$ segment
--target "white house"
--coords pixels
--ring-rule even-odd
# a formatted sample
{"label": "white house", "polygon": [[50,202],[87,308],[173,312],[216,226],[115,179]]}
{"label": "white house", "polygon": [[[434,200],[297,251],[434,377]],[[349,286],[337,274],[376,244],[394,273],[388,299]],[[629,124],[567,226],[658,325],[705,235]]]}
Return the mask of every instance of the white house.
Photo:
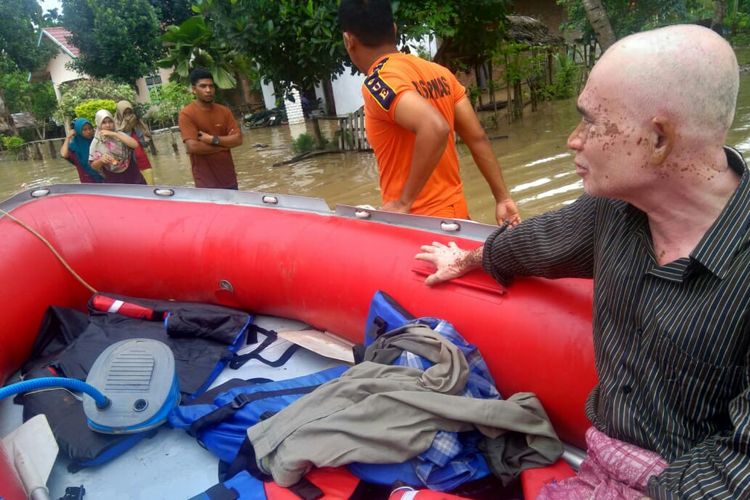
{"label": "white house", "polygon": [[[71,34],[68,30],[62,27],[49,27],[41,30],[39,44],[45,39],[51,41],[58,49],[57,53],[48,63],[44,71],[48,74],[59,102],[61,96],[59,88],[61,84],[71,81],[90,78],[89,75],[79,73],[67,68],[67,63],[72,62],[79,54],[79,49],[68,40]],[[159,68],[158,72],[146,77],[138,78],[135,82],[137,90],[136,102],[150,102],[149,89],[169,80],[172,70]]]}

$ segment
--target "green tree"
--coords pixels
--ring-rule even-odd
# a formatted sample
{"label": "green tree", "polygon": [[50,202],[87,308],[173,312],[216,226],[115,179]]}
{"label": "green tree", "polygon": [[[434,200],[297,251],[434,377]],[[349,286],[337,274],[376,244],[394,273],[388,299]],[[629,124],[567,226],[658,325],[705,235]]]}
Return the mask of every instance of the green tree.
{"label": "green tree", "polygon": [[31,104],[30,111],[37,121],[37,133],[40,139],[46,138],[46,125],[56,112],[58,104],[57,99],[52,83],[49,81],[40,81],[31,83]]}
{"label": "green tree", "polygon": [[151,4],[154,8],[160,21],[163,26],[174,25],[178,25],[185,21],[194,14],[191,8],[191,0],[149,0]]}
{"label": "green tree", "polygon": [[57,8],[53,8],[46,11],[42,18],[42,26],[45,27],[58,26],[62,25],[62,14]]}
{"label": "green tree", "polygon": [[[641,0],[637,1],[627,0],[601,0],[604,11],[609,20],[616,40],[633,33],[665,25],[696,20],[699,12],[703,9],[699,1],[689,0]],[[568,25],[583,31],[586,40],[593,40],[597,39],[584,3],[580,0],[557,0],[558,4],[566,8],[568,15]]]}
{"label": "green tree", "polygon": [[734,0],[731,4],[726,23],[729,27],[731,31],[731,40],[733,45],[746,47],[750,45],[750,0]]}
{"label": "green tree", "polygon": [[183,107],[192,102],[194,98],[191,92],[189,92],[186,85],[176,82],[170,82],[161,86],[160,93],[160,101],[158,105],[149,112],[150,118],[161,125],[173,126],[176,125],[178,114]]}
{"label": "green tree", "polygon": [[727,5],[727,0],[713,0],[713,13],[710,28],[714,30],[718,33],[723,34],[724,22],[726,16],[728,12]]}
{"label": "green tree", "polygon": [[80,72],[99,78],[109,77],[117,81],[131,83],[136,79],[153,71],[157,60],[162,52],[159,22],[153,7],[147,0],[62,0],[63,10],[63,23],[72,33],[71,42],[79,48],[81,54],[73,61],[73,67]]}
{"label": "green tree", "polygon": [[598,43],[603,51],[610,47],[616,40],[609,18],[601,0],[583,0],[582,3],[588,20],[595,34]]}
{"label": "green tree", "polygon": [[0,87],[4,96],[7,113],[30,112],[34,117],[37,124],[36,131],[41,140],[45,137],[47,123],[57,109],[57,100],[51,82],[47,81],[33,82],[28,82],[28,73],[21,71],[0,72]]}
{"label": "green tree", "polygon": [[175,82],[171,82],[162,86],[160,90],[160,101],[158,105],[150,110],[149,114],[151,120],[160,126],[165,127],[169,127],[170,138],[173,151],[178,154],[178,147],[174,132],[172,127],[176,125],[178,116],[181,109],[188,104],[193,101],[194,97],[185,84]]}
{"label": "green tree", "polygon": [[403,1],[394,3],[395,10],[394,14],[403,42],[428,36],[436,36],[441,42],[435,57],[436,61],[454,70],[475,67],[488,61],[501,43],[504,35],[504,22],[508,4],[507,0],[476,0],[469,2],[446,2],[438,0],[421,0],[419,1]]}
{"label": "green tree", "polygon": [[36,0],[1,0],[0,5],[0,51],[0,58],[11,60],[21,71],[32,71],[44,64],[50,53],[46,46],[37,46],[38,35],[34,27],[42,24],[42,10]]}
{"label": "green tree", "polygon": [[222,0],[196,0],[194,9],[206,18],[217,39],[224,41],[237,53],[250,55],[265,78],[273,82],[278,92],[287,91],[294,87],[301,89],[311,88],[320,82],[344,71],[345,52],[337,22],[338,0],[309,0],[302,2],[295,0],[233,0],[229,2]]}
{"label": "green tree", "polygon": [[[30,72],[43,65],[51,53],[46,45],[37,46],[38,35],[35,30],[35,26],[40,26],[42,18],[42,10],[36,0],[0,0],[0,59],[0,75],[5,75],[17,71]],[[12,132],[16,132],[9,117],[8,107],[5,102],[4,89],[0,84],[0,128],[10,127]]]}

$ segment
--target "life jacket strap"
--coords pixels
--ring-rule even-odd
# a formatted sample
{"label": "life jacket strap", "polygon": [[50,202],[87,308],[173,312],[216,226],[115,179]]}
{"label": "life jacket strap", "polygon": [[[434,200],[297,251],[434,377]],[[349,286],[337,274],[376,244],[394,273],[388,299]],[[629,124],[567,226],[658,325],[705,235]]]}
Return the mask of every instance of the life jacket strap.
{"label": "life jacket strap", "polygon": [[265,334],[265,338],[261,344],[252,351],[248,353],[240,355],[235,355],[230,361],[229,366],[233,369],[237,369],[241,367],[251,359],[255,359],[271,367],[279,367],[285,364],[300,347],[295,344],[291,344],[281,356],[276,360],[269,360],[260,355],[263,351],[277,340],[278,336],[276,331],[264,329],[255,325],[249,325],[253,333],[257,337],[257,333]]}
{"label": "life jacket strap", "polygon": [[317,388],[320,384],[310,386],[296,387],[271,391],[263,391],[252,393],[243,393],[239,394],[230,402],[224,405],[194,421],[187,431],[192,437],[199,437],[199,433],[207,427],[216,425],[232,417],[234,413],[242,408],[246,405],[255,401],[272,397],[299,394],[306,394],[311,392]]}

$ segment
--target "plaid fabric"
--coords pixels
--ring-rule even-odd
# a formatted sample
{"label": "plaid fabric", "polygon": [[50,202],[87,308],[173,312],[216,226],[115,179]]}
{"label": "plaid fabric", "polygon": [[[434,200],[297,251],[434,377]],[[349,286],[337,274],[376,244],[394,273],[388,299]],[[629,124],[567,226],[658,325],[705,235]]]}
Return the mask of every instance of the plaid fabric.
{"label": "plaid fabric", "polygon": [[645,495],[645,490],[650,477],[659,475],[668,465],[662,457],[655,453],[607,436],[592,426],[586,431],[587,455],[576,476],[562,481],[547,484],[541,491],[537,498],[543,500],[577,500],[581,498],[593,498],[605,500],[641,500]]}
{"label": "plaid fabric", "polygon": [[[440,431],[436,435],[430,448],[417,457],[415,461],[415,471],[420,480],[429,488],[440,491],[449,491],[468,481],[487,476],[489,471],[486,461],[476,447],[482,435],[477,431],[459,433]],[[408,323],[425,325],[437,332],[457,346],[465,356],[469,369],[469,377],[462,395],[466,397],[484,399],[503,399],[495,387],[494,381],[478,349],[464,340],[451,324],[446,321],[434,318],[424,317]],[[393,364],[425,370],[434,364],[430,361],[405,350]]]}

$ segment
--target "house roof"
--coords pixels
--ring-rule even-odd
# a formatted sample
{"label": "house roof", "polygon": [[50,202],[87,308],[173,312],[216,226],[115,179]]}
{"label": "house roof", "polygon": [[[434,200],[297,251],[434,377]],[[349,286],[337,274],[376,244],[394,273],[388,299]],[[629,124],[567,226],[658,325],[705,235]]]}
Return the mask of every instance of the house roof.
{"label": "house roof", "polygon": [[80,54],[79,49],[70,42],[71,33],[66,29],[62,27],[49,27],[42,30],[42,34],[51,40],[67,54],[74,58]]}
{"label": "house roof", "polygon": [[564,38],[558,35],[551,34],[549,29],[544,23],[537,19],[529,16],[510,15],[506,16],[507,24],[505,35],[506,39],[531,45],[559,45],[564,43]]}
{"label": "house roof", "polygon": [[20,113],[14,113],[10,115],[12,120],[14,124],[17,129],[35,127],[37,123],[36,120],[32,114],[28,112],[22,112]]}

